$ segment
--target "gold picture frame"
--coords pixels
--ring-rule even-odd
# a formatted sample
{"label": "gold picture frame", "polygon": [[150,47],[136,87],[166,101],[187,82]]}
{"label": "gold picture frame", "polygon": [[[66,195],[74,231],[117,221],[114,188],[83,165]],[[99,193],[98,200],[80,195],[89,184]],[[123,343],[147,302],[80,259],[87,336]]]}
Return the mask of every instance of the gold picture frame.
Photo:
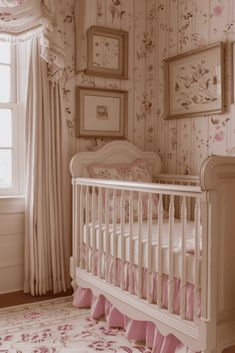
{"label": "gold picture frame", "polygon": [[222,42],[198,49],[179,55],[164,60],[164,79],[165,83],[164,102],[164,115],[165,119],[171,119],[206,115],[223,113],[225,109],[224,100],[224,47]]}
{"label": "gold picture frame", "polygon": [[121,30],[114,29],[103,27],[96,26],[92,26],[87,32],[87,65],[86,74],[89,75],[107,77],[121,79],[128,79],[128,32]]}
{"label": "gold picture frame", "polygon": [[77,87],[77,92],[76,96],[77,104],[77,113],[76,136],[80,138],[101,138],[126,139],[127,129],[127,115],[128,91],[103,89],[99,88]]}

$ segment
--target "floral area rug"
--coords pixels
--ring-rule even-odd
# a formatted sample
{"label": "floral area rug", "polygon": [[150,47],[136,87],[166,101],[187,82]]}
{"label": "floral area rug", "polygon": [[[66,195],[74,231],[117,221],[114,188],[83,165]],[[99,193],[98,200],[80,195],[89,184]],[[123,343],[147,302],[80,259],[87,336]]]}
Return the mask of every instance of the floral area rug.
{"label": "floral area rug", "polygon": [[0,309],[0,353],[89,353],[93,352],[128,353],[151,353],[143,347],[126,339],[124,330],[115,328],[109,328],[104,320],[97,321],[89,318],[89,309],[78,309],[72,306],[72,298],[68,297],[32,304],[12,307]]}

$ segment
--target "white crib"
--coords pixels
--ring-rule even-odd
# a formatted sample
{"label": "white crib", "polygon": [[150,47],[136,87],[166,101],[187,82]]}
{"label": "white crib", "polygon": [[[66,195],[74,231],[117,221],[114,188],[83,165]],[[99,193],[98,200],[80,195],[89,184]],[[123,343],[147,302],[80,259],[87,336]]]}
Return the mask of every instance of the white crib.
{"label": "white crib", "polygon": [[[76,154],[71,161],[71,169],[73,189],[73,245],[70,270],[73,287],[78,286],[91,289],[95,295],[103,294],[113,305],[133,319],[150,321],[156,324],[159,331],[164,335],[173,334],[186,346],[196,352],[213,353],[220,353],[227,347],[235,345],[235,249],[235,157],[210,156],[202,165],[199,177],[168,175],[161,174],[161,160],[156,152],[143,152],[128,142],[119,141],[108,144],[96,152],[84,152]],[[131,163],[138,159],[146,160],[154,183],[89,178],[88,167],[93,162],[106,164]],[[193,317],[189,318],[186,313],[186,294],[188,284],[193,285],[194,294],[193,309]],[[174,281],[177,277],[180,281],[180,312],[174,312]],[[129,272],[136,268],[138,286],[134,292],[130,272],[128,285],[125,281],[124,270],[127,263]],[[168,295],[167,304],[163,302],[163,276],[167,281],[167,289]],[[157,293],[154,299],[152,294],[153,274],[157,276]],[[107,262],[113,260],[112,273],[112,281],[107,276]],[[121,269],[119,283],[117,279],[117,260]]]}

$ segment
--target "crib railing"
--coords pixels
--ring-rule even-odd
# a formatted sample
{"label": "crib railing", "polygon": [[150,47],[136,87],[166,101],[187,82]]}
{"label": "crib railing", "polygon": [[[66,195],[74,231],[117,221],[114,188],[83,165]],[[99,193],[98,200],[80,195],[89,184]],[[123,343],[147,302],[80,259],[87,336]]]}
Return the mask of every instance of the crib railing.
{"label": "crib railing", "polygon": [[[193,175],[188,175],[166,174],[159,174],[155,177],[154,182],[162,184],[181,185],[194,186],[198,186],[200,185],[199,176]],[[194,216],[195,216],[194,212],[195,208],[195,198],[188,198],[187,201],[187,218],[190,220],[194,220]],[[182,201],[181,197],[176,197],[175,200],[174,204],[175,210],[175,217],[179,218],[180,216],[181,208],[180,206]],[[164,195],[163,198],[163,202],[164,208],[168,209],[169,207],[170,199],[169,195]]]}
{"label": "crib railing", "polygon": [[[141,183],[83,178],[78,178],[73,180],[73,200],[75,212],[73,218],[73,257],[76,265],[107,282],[107,259],[111,257],[113,262],[112,285],[117,286],[117,269],[116,262],[120,260],[121,268],[121,278],[120,285],[121,289],[130,291],[133,295],[133,286],[130,279],[129,288],[125,286],[124,272],[126,248],[126,243],[128,239],[129,249],[129,278],[132,279],[131,272],[136,265],[138,269],[138,287],[137,296],[143,299],[143,243],[147,245],[147,291],[146,300],[150,303],[156,303],[158,308],[163,309],[163,276],[167,274],[168,282],[168,305],[164,309],[174,313],[175,256],[179,256],[180,262],[180,317],[186,320],[186,298],[188,259],[193,257],[194,318],[196,322],[200,316],[207,318],[206,306],[207,266],[207,244],[206,233],[202,231],[201,222],[201,211],[202,203],[200,186]],[[153,251],[156,251],[157,267],[157,295],[154,301],[152,296]],[[187,232],[191,218],[194,224],[192,247],[188,248],[188,236]],[[177,218],[180,223],[179,246],[175,247],[175,222]],[[137,241],[137,263],[134,262],[134,240]],[[120,236],[121,248],[121,253],[118,258],[117,240]],[[163,228],[167,224],[168,229],[167,240],[163,237]],[[157,241],[153,236],[153,224],[157,225]],[[167,273],[164,272],[163,263],[163,254],[168,269]],[[147,227],[147,236],[143,238],[143,225]],[[176,216],[176,207],[180,210]],[[200,291],[203,295],[200,300]],[[205,248],[203,253],[201,247]],[[113,241],[111,243],[111,233]]]}

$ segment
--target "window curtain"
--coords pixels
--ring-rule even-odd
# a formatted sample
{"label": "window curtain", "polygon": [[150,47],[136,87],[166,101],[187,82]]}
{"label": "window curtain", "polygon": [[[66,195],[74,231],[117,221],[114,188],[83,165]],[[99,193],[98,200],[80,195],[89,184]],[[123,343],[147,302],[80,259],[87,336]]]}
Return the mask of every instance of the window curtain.
{"label": "window curtain", "polygon": [[25,108],[26,122],[26,199],[25,222],[25,274],[24,291],[33,295],[40,295],[52,290],[55,293],[63,291],[70,287],[69,268],[69,259],[71,243],[70,210],[69,196],[70,190],[69,164],[67,159],[68,153],[66,141],[66,131],[61,83],[63,70],[65,65],[62,35],[63,31],[63,22],[60,16],[59,6],[54,4],[54,0],[0,0],[0,39],[15,42],[25,41],[27,48],[28,58],[27,88]]}
{"label": "window curtain", "polygon": [[96,12],[90,10],[92,9],[94,0],[77,0],[74,5],[75,17],[78,21],[75,21],[76,35],[76,68],[78,72],[83,71],[87,68],[87,31],[89,27],[96,24]]}
{"label": "window curtain", "polygon": [[62,74],[61,68],[65,67],[65,57],[63,45],[63,34],[62,25],[63,21],[60,14],[58,0],[0,0],[0,40],[15,42],[23,41],[37,37],[40,39],[40,55],[45,61],[51,65],[50,70],[50,75],[58,80],[59,73]]}
{"label": "window curtain", "polygon": [[29,62],[27,99],[26,110],[26,155],[27,165],[26,216],[25,233],[26,237],[25,248],[25,283],[24,290],[34,295],[44,294],[52,289],[54,293],[65,291],[69,286],[68,264],[70,243],[68,224],[65,217],[67,212],[66,197],[70,190],[70,183],[67,174],[65,130],[63,114],[63,100],[60,81],[54,83],[47,79],[47,64],[40,56],[40,44],[38,39],[31,39],[31,46]]}

